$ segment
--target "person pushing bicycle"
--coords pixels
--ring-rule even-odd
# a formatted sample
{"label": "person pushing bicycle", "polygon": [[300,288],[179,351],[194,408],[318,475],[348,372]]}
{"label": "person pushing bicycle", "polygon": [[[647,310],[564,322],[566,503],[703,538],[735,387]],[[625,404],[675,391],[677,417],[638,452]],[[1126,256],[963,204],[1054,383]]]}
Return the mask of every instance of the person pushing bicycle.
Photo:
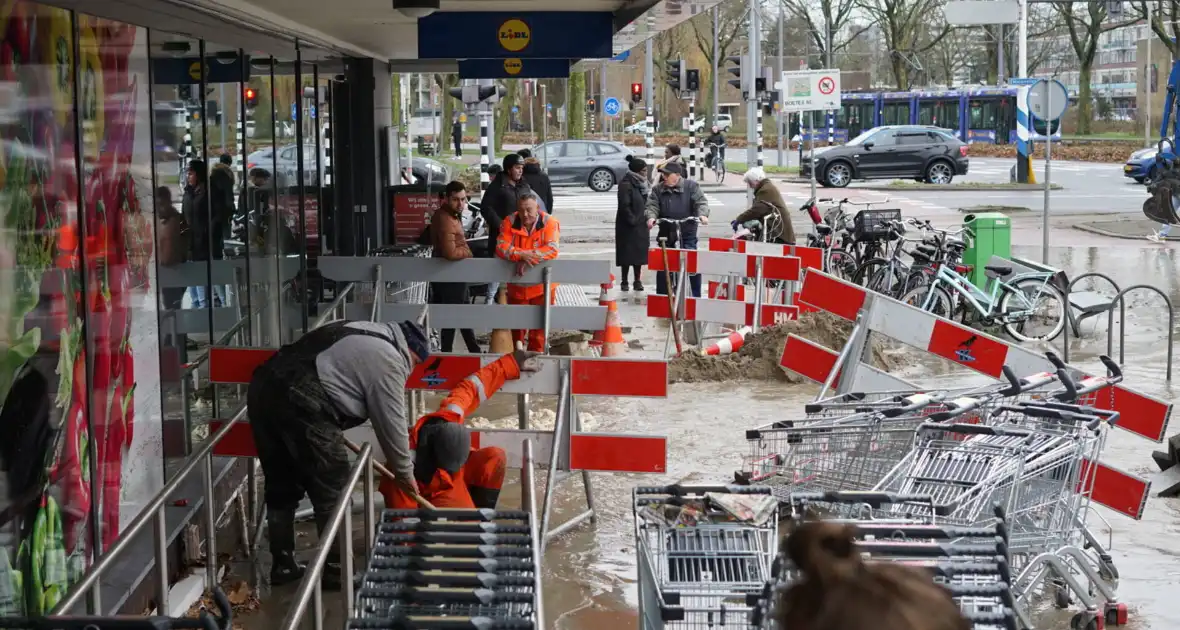
{"label": "person pushing bicycle", "polygon": [[[653,187],[646,204],[645,213],[649,230],[659,222],[658,238],[665,238],[667,247],[695,250],[698,246],[697,221],[681,222],[686,219],[698,219],[701,224],[707,224],[710,211],[706,198],[697,182],[687,178],[682,163],[670,162],[661,167],[662,180]],[[700,275],[691,275],[690,279],[693,297],[700,297]],[[657,274],[657,294],[668,295],[664,274]]]}

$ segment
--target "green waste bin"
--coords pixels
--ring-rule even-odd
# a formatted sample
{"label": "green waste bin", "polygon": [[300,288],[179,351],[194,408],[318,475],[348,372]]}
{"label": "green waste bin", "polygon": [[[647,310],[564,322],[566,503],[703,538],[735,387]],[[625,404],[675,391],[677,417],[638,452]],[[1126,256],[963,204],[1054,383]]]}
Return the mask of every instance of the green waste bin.
{"label": "green waste bin", "polygon": [[1011,219],[1004,214],[996,212],[984,212],[975,214],[969,214],[964,217],[964,225],[970,238],[963,256],[963,263],[970,267],[969,278],[972,283],[982,290],[986,290],[988,280],[985,274],[985,267],[993,255],[1009,260],[1011,256]]}

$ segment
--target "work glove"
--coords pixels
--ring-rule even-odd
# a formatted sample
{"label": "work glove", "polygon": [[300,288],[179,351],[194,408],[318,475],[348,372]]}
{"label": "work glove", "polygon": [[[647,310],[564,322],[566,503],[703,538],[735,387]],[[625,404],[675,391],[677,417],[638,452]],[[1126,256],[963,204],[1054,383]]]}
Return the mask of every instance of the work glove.
{"label": "work glove", "polygon": [[737,232],[738,228],[738,222],[739,221],[735,220],[730,222],[731,227],[734,232]]}
{"label": "work glove", "polygon": [[523,373],[529,373],[538,371],[540,367],[535,358],[542,353],[518,349],[513,352],[513,356],[518,366],[519,370]]}

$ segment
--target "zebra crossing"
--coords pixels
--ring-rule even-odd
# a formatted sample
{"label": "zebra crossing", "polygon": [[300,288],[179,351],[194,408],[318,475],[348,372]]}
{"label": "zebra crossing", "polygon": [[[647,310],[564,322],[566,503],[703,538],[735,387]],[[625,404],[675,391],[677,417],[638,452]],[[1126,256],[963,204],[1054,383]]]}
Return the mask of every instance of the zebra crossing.
{"label": "zebra crossing", "polygon": [[[555,211],[559,216],[566,211],[596,213],[614,213],[618,207],[617,194],[613,190],[606,193],[595,193],[591,192],[580,194],[555,194],[554,199]],[[707,203],[713,208],[718,208],[722,206],[722,202],[713,195],[705,193]]]}

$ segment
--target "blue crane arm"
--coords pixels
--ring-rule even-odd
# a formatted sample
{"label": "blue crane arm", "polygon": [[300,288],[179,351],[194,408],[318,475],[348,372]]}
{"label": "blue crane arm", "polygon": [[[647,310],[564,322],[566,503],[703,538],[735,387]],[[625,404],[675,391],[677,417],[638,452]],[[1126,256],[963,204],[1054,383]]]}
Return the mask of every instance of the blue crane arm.
{"label": "blue crane arm", "polygon": [[1180,117],[1176,111],[1178,96],[1180,89],[1180,60],[1175,60],[1172,65],[1167,85],[1160,130],[1160,139],[1169,138],[1175,138],[1180,130]]}

